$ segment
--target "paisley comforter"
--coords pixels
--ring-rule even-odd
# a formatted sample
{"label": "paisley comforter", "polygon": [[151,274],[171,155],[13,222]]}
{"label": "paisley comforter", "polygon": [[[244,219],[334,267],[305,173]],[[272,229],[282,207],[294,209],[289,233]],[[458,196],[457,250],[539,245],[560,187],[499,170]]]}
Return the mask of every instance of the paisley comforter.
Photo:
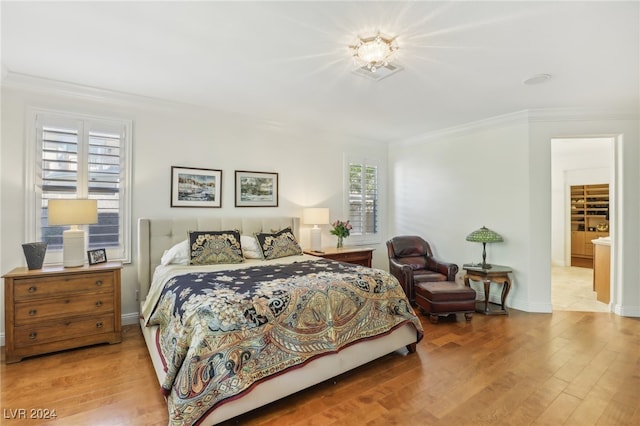
{"label": "paisley comforter", "polygon": [[250,390],[255,383],[322,355],[336,352],[348,345],[386,333],[408,322],[415,325],[418,341],[422,336],[422,328],[396,279],[383,271],[323,259],[285,264],[271,264],[210,272],[198,271],[173,277],[166,282],[147,322],[159,325],[158,344],[167,369],[167,375],[162,387],[167,396],[171,424],[192,424],[220,403]]}

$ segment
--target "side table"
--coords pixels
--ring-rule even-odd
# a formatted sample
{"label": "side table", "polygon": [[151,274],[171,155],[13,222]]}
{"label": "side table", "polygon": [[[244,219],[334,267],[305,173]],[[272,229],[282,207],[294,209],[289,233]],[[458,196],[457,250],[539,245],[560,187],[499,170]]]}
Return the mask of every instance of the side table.
{"label": "side table", "polygon": [[[464,279],[465,285],[469,286],[469,280],[483,282],[484,288],[484,300],[476,303],[476,311],[488,315],[508,315],[508,311],[505,303],[512,284],[509,274],[512,273],[512,269],[506,266],[494,265],[489,269],[485,269],[480,265],[474,265],[466,264],[462,266],[466,272]],[[497,304],[489,302],[490,288],[491,281],[503,286],[501,296],[501,304],[499,309],[493,306]]]}

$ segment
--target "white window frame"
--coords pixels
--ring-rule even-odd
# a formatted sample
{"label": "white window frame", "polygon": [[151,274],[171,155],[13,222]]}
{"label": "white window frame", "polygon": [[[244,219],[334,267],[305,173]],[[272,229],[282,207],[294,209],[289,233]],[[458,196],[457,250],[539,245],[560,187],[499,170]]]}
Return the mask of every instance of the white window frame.
{"label": "white window frame", "polygon": [[[131,263],[131,223],[132,199],[131,195],[132,169],[132,121],[124,119],[89,115],[79,113],[31,107],[27,107],[26,116],[26,126],[25,179],[27,193],[25,197],[26,203],[25,209],[26,217],[25,226],[26,241],[39,241],[41,237],[39,233],[39,223],[41,219],[42,192],[39,185],[40,181],[38,174],[39,166],[37,162],[41,157],[38,151],[40,147],[38,125],[38,116],[42,115],[54,118],[61,121],[108,122],[123,127],[122,144],[120,152],[124,177],[120,183],[120,210],[122,218],[120,223],[121,231],[121,247],[113,249],[107,248],[107,260],[117,260],[127,263]],[[62,263],[62,249],[48,249],[45,259],[45,264]]]}
{"label": "white window frame", "polygon": [[359,156],[346,155],[344,161],[344,205],[343,209],[346,213],[346,219],[349,219],[350,205],[350,164],[360,164],[365,167],[374,165],[377,169],[377,202],[376,206],[377,226],[376,232],[372,234],[357,234],[352,231],[347,241],[349,245],[369,245],[382,243],[383,229],[386,219],[386,213],[384,209],[385,203],[385,189],[384,184],[386,177],[385,169],[383,167],[383,162],[377,159],[361,157]]}

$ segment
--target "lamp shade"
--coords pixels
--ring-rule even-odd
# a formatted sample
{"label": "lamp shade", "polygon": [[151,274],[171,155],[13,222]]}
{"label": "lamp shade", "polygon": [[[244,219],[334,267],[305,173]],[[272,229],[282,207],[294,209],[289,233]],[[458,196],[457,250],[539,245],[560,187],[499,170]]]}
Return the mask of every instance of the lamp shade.
{"label": "lamp shade", "polygon": [[49,200],[48,205],[48,224],[56,226],[67,225],[73,225],[94,224],[98,222],[97,204],[97,200],[81,199],[59,199],[55,200]]}
{"label": "lamp shade", "polygon": [[483,226],[483,227],[471,233],[466,237],[466,241],[475,242],[486,243],[503,242],[503,238],[497,233]]}
{"label": "lamp shade", "polygon": [[486,263],[486,244],[489,243],[503,242],[503,238],[497,233],[483,226],[483,227],[467,235],[466,240],[472,242],[478,242],[483,244],[482,262],[483,263],[479,265],[484,269],[490,269],[491,265]]}
{"label": "lamp shade", "polygon": [[71,229],[63,231],[63,267],[79,267],[84,265],[84,252],[86,248],[85,239],[85,232],[77,227],[78,225],[93,224],[98,223],[97,204],[97,200],[81,199],[60,199],[56,200],[49,200],[48,205],[48,224],[56,226],[71,225]]}
{"label": "lamp shade", "polygon": [[322,225],[329,224],[329,208],[305,208],[303,211],[303,215],[302,220],[304,224],[313,225],[313,226],[310,232],[310,242],[311,250],[319,252],[321,249],[321,231],[318,225]]}
{"label": "lamp shade", "polygon": [[329,224],[329,219],[330,213],[328,208],[305,208],[303,211],[303,223],[309,225],[322,225]]}

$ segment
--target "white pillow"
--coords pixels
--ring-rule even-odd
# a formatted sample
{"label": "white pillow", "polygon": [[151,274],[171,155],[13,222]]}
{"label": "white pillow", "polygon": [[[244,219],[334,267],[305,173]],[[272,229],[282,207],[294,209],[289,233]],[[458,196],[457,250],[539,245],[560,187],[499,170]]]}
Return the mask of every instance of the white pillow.
{"label": "white pillow", "polygon": [[243,255],[246,259],[262,259],[262,254],[259,248],[256,238],[251,236],[241,235],[241,244]]}
{"label": "white pillow", "polygon": [[189,248],[189,243],[187,239],[175,245],[170,249],[165,251],[161,259],[161,265],[175,264],[184,265],[188,265],[190,261]]}

